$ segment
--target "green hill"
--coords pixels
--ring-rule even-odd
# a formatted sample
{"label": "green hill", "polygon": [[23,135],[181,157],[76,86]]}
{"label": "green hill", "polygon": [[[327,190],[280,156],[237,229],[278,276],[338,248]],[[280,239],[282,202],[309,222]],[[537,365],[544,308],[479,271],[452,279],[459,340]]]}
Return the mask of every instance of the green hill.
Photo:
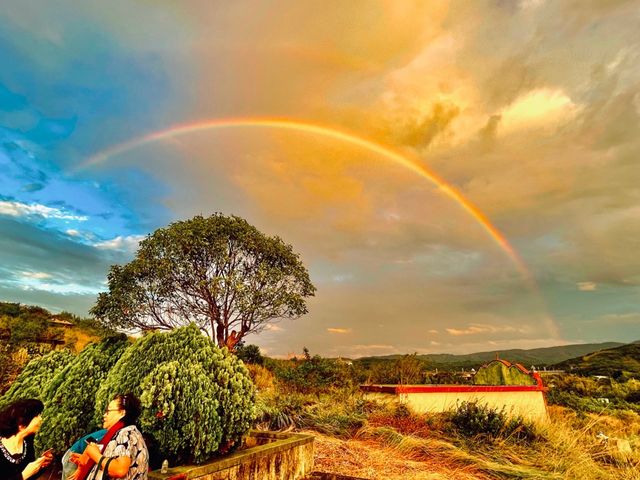
{"label": "green hill", "polygon": [[635,378],[640,379],[640,343],[638,341],[613,348],[604,349],[560,362],[554,367],[582,375],[599,375],[608,376],[616,379]]}
{"label": "green hill", "polygon": [[[432,354],[418,355],[417,358],[426,361],[430,367],[447,369],[476,367],[482,364],[493,360],[497,357],[508,360],[513,363],[520,363],[528,368],[532,365],[538,367],[549,366],[598,351],[622,346],[626,344],[618,342],[607,342],[603,343],[578,344],[532,349],[518,349],[486,351],[462,355],[444,354]],[[365,357],[355,360],[364,365],[369,365],[380,362],[397,360],[403,355],[392,355],[376,357]]]}

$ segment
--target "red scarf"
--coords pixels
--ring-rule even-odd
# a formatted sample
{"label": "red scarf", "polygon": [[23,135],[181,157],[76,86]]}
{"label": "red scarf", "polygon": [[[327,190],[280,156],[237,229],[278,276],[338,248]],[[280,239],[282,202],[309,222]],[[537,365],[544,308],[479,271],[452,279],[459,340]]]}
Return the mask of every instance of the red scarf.
{"label": "red scarf", "polygon": [[[109,442],[121,428],[124,428],[125,426],[124,422],[119,421],[111,427],[106,433],[102,439],[98,443],[99,445],[103,445],[102,452],[104,452],[106,446]],[[85,480],[87,476],[95,464],[96,463],[89,456],[88,462],[83,466],[78,466],[80,473],[78,479],[81,480]]]}

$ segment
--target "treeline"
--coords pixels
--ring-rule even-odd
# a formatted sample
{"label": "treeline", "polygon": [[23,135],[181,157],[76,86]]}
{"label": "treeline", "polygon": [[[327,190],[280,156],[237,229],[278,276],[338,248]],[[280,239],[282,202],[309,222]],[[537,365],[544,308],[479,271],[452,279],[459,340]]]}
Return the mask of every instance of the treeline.
{"label": "treeline", "polygon": [[470,370],[446,371],[436,370],[427,362],[419,358],[417,354],[406,355],[392,360],[376,361],[363,361],[325,358],[319,355],[312,355],[305,346],[301,356],[288,359],[275,359],[262,356],[257,345],[241,345],[235,352],[246,364],[256,365],[269,371],[282,389],[304,393],[314,392],[347,387],[356,387],[362,384],[464,384],[471,383]]}

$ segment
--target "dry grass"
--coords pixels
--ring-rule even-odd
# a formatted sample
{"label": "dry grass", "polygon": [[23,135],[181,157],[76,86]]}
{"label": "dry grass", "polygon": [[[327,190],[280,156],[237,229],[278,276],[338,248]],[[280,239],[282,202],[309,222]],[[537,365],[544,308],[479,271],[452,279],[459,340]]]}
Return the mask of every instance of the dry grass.
{"label": "dry grass", "polygon": [[[640,461],[639,446],[640,418],[637,414],[597,415],[577,415],[572,411],[557,407],[550,407],[551,422],[536,426],[537,439],[529,444],[521,444],[513,438],[489,439],[481,437],[465,438],[446,429],[442,416],[398,415],[397,411],[374,410],[368,416],[363,426],[352,434],[344,434],[339,438],[327,435],[327,429],[320,425],[320,434],[316,428],[316,470],[373,479],[519,479],[640,480]],[[624,438],[630,441],[633,451],[630,455],[620,455],[601,445],[595,436],[600,430],[612,437]],[[327,418],[348,414],[344,409],[345,403],[325,405]],[[314,405],[314,409],[324,410],[322,405]]]}
{"label": "dry grass", "polygon": [[387,447],[376,441],[356,439],[343,440],[309,431],[316,436],[315,445],[315,470],[323,472],[373,479],[402,480],[412,479],[419,480],[436,480],[453,479],[460,480],[489,479],[490,477],[481,475],[471,467],[463,468],[456,465],[451,465],[434,455],[430,460],[414,460],[409,456],[401,454],[394,448]]}

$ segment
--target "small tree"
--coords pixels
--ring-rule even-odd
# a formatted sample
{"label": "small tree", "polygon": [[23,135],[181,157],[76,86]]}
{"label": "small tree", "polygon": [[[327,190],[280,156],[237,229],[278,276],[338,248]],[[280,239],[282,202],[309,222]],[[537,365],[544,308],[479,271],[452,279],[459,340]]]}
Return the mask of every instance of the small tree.
{"label": "small tree", "polygon": [[307,313],[305,298],[314,295],[315,289],[298,255],[278,237],[267,237],[240,217],[215,214],[209,217],[197,216],[190,220],[177,222],[157,230],[140,243],[140,247],[133,261],[124,266],[112,266],[108,276],[109,292],[100,294],[91,312],[100,320],[113,327],[168,330],[193,322],[221,345],[232,349],[248,332],[258,332],[271,320],[278,318],[295,318]]}
{"label": "small tree", "polygon": [[140,424],[144,432],[153,435],[164,457],[170,458],[172,462],[202,462],[216,452],[237,443],[250,427],[254,417],[255,391],[247,370],[243,364],[225,348],[220,349],[193,324],[167,333],[151,333],[138,340],[129,348],[112,369],[96,395],[95,420],[101,418],[105,407],[114,394],[121,392],[131,392],[140,397],[143,408]]}
{"label": "small tree", "polygon": [[241,344],[237,344],[235,352],[236,356],[246,364],[263,365],[264,363],[264,358],[261,353],[260,348],[256,345],[253,344],[245,345],[242,341]]}

